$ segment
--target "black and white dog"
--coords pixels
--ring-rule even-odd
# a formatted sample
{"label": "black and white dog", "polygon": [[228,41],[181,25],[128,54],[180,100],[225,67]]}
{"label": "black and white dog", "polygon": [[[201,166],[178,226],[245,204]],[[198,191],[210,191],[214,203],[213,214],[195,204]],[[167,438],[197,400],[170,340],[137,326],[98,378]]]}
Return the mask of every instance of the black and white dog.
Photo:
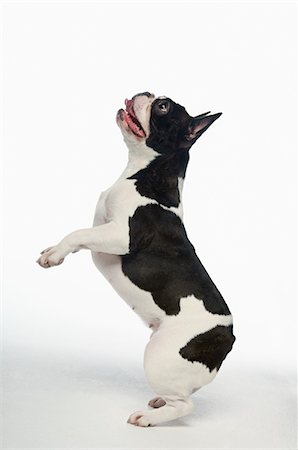
{"label": "black and white dog", "polygon": [[181,199],[184,179],[189,157],[189,150],[196,141],[221,114],[209,115],[205,113],[192,118],[183,107],[166,97],[157,97],[145,92],[125,101],[126,109],[119,109],[116,119],[129,151],[128,165],[113,186],[101,194],[96,209],[93,227],[76,231],[68,235],[57,245],[43,251],[37,263],[46,268],[61,264],[68,254],[83,249],[91,250],[94,263],[120,295],[153,331],[145,351],[144,366],[148,382],[158,396],[149,402],[150,409],[139,410],[129,417],[128,423],[144,427],[169,421],[188,414],[192,409],[191,394],[214,379],[223,361],[232,348],[235,339],[233,335],[232,316],[224,300],[195,253],[194,248],[188,239],[182,220],[183,213]]}

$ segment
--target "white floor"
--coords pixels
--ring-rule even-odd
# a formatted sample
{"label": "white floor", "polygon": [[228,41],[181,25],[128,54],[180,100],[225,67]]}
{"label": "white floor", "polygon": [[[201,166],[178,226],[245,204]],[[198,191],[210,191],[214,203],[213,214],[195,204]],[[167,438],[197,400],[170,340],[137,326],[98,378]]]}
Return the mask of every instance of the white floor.
{"label": "white floor", "polygon": [[260,367],[256,370],[248,369],[244,366],[234,366],[228,360],[214,382],[194,395],[195,411],[192,415],[161,426],[146,429],[135,427],[126,423],[129,414],[144,407],[153,395],[147,386],[140,361],[133,357],[122,359],[98,355],[98,359],[88,356],[79,358],[75,355],[66,356],[19,349],[4,360],[4,448],[51,449],[65,448],[96,449],[204,449],[258,449],[296,449],[295,376],[280,370]]}
{"label": "white floor", "polygon": [[153,449],[297,449],[296,434],[296,411],[295,344],[286,321],[290,314],[282,316],[283,322],[264,320],[256,315],[251,318],[244,307],[248,299],[241,297],[241,304],[233,303],[236,343],[214,381],[194,395],[195,410],[191,415],[158,427],[138,428],[126,423],[128,416],[134,411],[145,408],[148,401],[155,395],[147,385],[142,366],[144,349],[151,333],[95,270],[90,269],[90,255],[84,254],[65,263],[63,270],[43,271],[35,264],[31,267],[22,259],[25,253],[12,253],[9,270],[13,276],[15,267],[21,267],[17,275],[18,283],[12,276],[5,286],[4,316],[3,401],[3,448],[8,450],[17,449],[116,449]]}

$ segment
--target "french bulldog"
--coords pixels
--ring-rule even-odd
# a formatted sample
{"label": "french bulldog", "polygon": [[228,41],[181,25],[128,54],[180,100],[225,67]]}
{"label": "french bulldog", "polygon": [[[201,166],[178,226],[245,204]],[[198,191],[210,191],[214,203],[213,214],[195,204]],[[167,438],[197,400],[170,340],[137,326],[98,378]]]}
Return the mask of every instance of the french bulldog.
{"label": "french bulldog", "polygon": [[72,232],[59,243],[43,251],[37,262],[44,268],[60,265],[68,254],[84,249],[91,250],[93,261],[116,291],[153,331],[144,354],[144,367],[148,383],[157,396],[148,402],[149,407],[135,412],[129,416],[128,423],[143,427],[154,426],[189,414],[193,408],[191,394],[213,380],[234,343],[232,315],[222,296],[203,266],[187,236],[183,223],[182,193],[184,180],[189,158],[189,150],[197,140],[221,114],[206,113],[193,117],[186,112],[185,108],[167,97],[156,97],[147,91],[125,100],[125,108],[118,111],[116,120],[128,149],[128,163],[122,174],[110,188],[101,193],[96,208],[93,227]]}

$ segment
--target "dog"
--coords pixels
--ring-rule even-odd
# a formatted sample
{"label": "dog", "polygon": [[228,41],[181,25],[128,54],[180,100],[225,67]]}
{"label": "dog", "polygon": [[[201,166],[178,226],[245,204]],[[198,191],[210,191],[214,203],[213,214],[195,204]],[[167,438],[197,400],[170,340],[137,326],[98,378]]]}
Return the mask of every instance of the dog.
{"label": "dog", "polygon": [[149,408],[135,412],[128,418],[128,423],[144,427],[157,425],[189,414],[194,407],[190,395],[213,380],[235,341],[232,315],[226,303],[197,256],[194,248],[188,239],[182,220],[183,212],[181,199],[184,179],[189,159],[189,150],[197,140],[221,114],[204,113],[194,117],[190,116],[182,106],[167,97],[156,97],[147,91],[125,100],[125,108],[118,111],[116,119],[129,151],[128,163],[122,174],[112,186],[101,194],[97,204],[93,227],[75,231],[68,235],[57,245],[43,251],[37,262],[45,268],[61,264],[67,255],[83,249],[91,250],[94,263],[118,293],[153,331],[144,354],[144,368],[149,384],[157,396],[149,402]]}

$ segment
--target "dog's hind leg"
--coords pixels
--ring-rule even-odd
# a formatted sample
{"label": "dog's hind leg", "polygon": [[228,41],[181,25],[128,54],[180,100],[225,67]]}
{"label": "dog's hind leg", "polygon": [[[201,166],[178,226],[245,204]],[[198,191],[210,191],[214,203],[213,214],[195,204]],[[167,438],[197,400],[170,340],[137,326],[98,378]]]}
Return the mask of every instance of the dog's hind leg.
{"label": "dog's hind leg", "polygon": [[[128,423],[143,427],[156,425],[161,423],[170,421],[188,414],[192,411],[193,405],[190,396],[193,392],[212,380],[216,374],[216,370],[211,373],[206,366],[197,362],[193,363],[183,358],[179,353],[181,345],[173,339],[172,331],[163,329],[153,334],[146,348],[145,352],[144,365],[146,376],[151,387],[158,396],[151,405],[154,409],[141,410],[136,412],[129,417]],[[157,407],[153,404],[157,401]]]}

